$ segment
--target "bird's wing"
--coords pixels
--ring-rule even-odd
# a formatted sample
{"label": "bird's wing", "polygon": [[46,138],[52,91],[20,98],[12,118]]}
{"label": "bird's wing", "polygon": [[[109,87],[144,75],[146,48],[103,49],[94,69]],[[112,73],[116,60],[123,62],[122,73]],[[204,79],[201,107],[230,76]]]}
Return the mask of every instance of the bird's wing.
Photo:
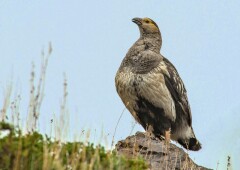
{"label": "bird's wing", "polygon": [[[175,122],[176,117],[176,113],[175,104],[172,96],[165,83],[164,73],[163,75],[164,70],[161,69],[161,64],[163,64],[163,58],[161,55],[154,52],[148,51],[144,51],[140,53],[139,54],[140,58],[138,62],[140,63],[135,69],[135,70],[137,74],[136,74],[133,86],[135,86],[136,90],[135,90],[139,99],[140,103],[142,102],[151,113],[156,116],[159,116],[159,114],[164,114],[161,116],[164,116],[170,120]],[[141,111],[137,109],[139,113]]]}
{"label": "bird's wing", "polygon": [[188,123],[191,127],[192,121],[191,112],[187,96],[187,92],[185,88],[184,84],[178,73],[176,69],[173,65],[168,59],[164,58],[163,57],[163,61],[166,66],[166,70],[168,74],[164,74],[165,82],[165,83],[173,98],[175,102],[177,115],[180,112],[187,116]]}

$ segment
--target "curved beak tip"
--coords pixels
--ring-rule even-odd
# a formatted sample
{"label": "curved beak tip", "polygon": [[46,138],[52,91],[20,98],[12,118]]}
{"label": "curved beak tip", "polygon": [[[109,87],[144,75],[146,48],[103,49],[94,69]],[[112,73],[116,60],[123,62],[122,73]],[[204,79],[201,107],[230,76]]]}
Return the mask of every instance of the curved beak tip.
{"label": "curved beak tip", "polygon": [[142,24],[141,23],[141,18],[133,18],[132,21],[133,22],[137,24],[138,25]]}

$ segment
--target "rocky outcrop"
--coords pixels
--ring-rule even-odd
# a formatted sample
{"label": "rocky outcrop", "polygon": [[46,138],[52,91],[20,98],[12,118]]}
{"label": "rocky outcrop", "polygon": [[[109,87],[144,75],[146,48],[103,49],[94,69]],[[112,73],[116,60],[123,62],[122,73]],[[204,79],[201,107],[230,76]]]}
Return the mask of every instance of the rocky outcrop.
{"label": "rocky outcrop", "polygon": [[167,144],[164,140],[162,141],[154,137],[150,137],[145,134],[147,133],[138,132],[134,135],[128,137],[124,140],[119,141],[116,145],[116,150],[118,154],[123,155],[129,158],[132,158],[140,156],[141,157],[149,164],[149,169],[154,170],[174,170],[172,169],[179,170],[209,170],[209,169],[198,165],[193,162],[192,160],[184,150],[171,143]]}

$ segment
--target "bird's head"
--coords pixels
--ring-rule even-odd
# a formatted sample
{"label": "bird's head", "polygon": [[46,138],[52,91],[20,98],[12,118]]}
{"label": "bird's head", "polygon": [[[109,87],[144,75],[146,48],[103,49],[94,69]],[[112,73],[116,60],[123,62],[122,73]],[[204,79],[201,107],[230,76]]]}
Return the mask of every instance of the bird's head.
{"label": "bird's head", "polygon": [[160,33],[159,29],[157,25],[154,21],[149,18],[133,18],[132,21],[137,24],[140,30],[141,35],[156,34],[160,34]]}

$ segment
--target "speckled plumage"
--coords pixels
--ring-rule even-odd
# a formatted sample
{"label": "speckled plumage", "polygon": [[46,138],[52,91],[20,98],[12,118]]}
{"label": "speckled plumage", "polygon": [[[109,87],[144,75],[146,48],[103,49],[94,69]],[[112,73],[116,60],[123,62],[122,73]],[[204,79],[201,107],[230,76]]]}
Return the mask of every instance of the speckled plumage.
{"label": "speckled plumage", "polygon": [[157,25],[155,22],[148,18],[141,19],[139,18],[134,18],[133,20],[139,27],[140,33],[140,37],[129,50],[122,62],[115,78],[115,83],[118,94],[127,108],[136,120],[136,121],[142,125],[144,129],[152,133],[158,137],[163,136],[167,130],[171,129],[171,139],[179,142],[184,147],[191,150],[197,150],[201,149],[201,145],[195,137],[192,127],[192,121],[191,112],[187,97],[187,93],[183,83],[177,71],[170,61],[163,57],[160,53],[162,42],[161,34]]}

